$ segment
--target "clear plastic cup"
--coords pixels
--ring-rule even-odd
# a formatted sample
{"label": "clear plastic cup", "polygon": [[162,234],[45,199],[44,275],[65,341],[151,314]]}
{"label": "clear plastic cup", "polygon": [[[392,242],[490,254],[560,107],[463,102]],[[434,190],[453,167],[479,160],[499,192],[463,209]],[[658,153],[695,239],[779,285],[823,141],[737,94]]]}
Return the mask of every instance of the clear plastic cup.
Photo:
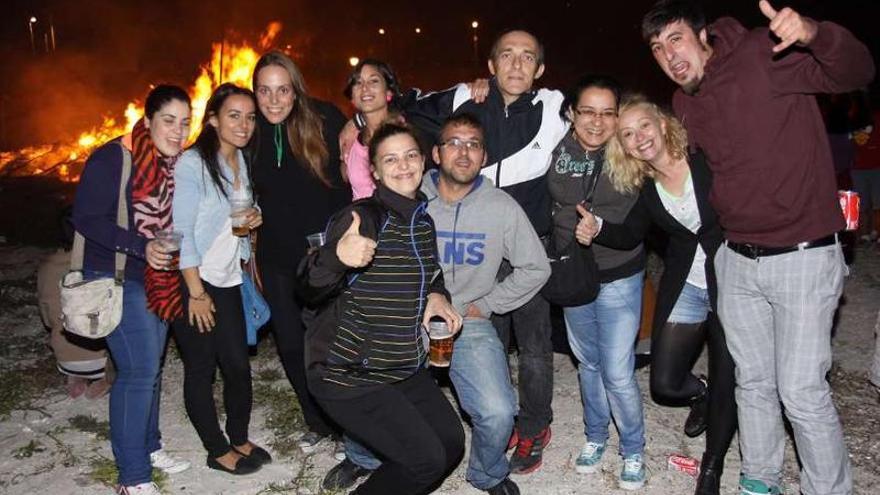
{"label": "clear plastic cup", "polygon": [[243,237],[248,235],[250,230],[246,220],[246,215],[253,205],[252,199],[248,198],[233,198],[229,200],[230,206],[230,214],[232,225],[232,231],[234,236]]}
{"label": "clear plastic cup", "polygon": [[430,321],[427,330],[430,342],[429,351],[429,362],[432,366],[441,367],[450,367],[453,349],[454,336],[445,321]]}
{"label": "clear plastic cup", "polygon": [[324,232],[319,232],[317,233],[310,234],[306,236],[309,247],[313,249],[321,247],[325,244],[326,240]]}
{"label": "clear plastic cup", "polygon": [[167,254],[171,254],[172,258],[166,269],[171,270],[178,269],[179,265],[181,242],[183,237],[183,233],[169,229],[164,229],[155,232],[155,237],[163,251]]}

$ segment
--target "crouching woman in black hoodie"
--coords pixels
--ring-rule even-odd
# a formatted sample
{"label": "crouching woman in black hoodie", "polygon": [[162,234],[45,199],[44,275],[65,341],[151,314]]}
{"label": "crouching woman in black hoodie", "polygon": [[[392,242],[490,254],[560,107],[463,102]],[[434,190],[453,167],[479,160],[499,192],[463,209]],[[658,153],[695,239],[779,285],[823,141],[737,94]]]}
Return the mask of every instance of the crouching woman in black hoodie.
{"label": "crouching woman in black hoodie", "polygon": [[377,454],[384,462],[354,493],[361,494],[423,494],[440,483],[462,458],[464,435],[460,420],[426,369],[427,336],[422,328],[432,317],[443,318],[455,333],[460,329],[462,320],[451,305],[437,257],[434,225],[425,211],[426,202],[419,190],[425,160],[410,129],[389,123],[376,131],[368,152],[378,186],[372,197],[356,202],[335,215],[328,226],[326,244],[306,257],[299,269],[298,283],[303,298],[322,307],[307,334],[306,359],[309,389],[326,412],[348,435]]}

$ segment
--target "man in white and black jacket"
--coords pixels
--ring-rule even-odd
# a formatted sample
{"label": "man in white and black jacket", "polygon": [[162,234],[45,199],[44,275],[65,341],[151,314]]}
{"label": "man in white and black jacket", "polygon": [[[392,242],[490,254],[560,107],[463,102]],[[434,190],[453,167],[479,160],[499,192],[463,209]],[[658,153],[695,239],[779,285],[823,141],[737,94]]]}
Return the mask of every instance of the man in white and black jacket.
{"label": "man in white and black jacket", "polygon": [[[551,202],[545,178],[550,164],[552,150],[567,132],[568,125],[559,115],[564,96],[560,91],[532,88],[533,84],[544,72],[544,50],[540,42],[529,32],[514,30],[503,33],[492,46],[488,68],[492,75],[486,100],[479,104],[473,99],[469,85],[460,84],[446,91],[420,96],[402,104],[406,120],[430,136],[437,136],[441,125],[451,115],[470,113],[479,119],[485,131],[486,162],[480,173],[515,199],[523,209],[538,235],[543,237],[549,233],[551,226]],[[511,444],[516,444],[517,448],[511,459],[511,471],[520,474],[531,472],[540,467],[543,449],[550,440],[550,431],[553,370],[549,304],[538,294],[529,301],[510,313],[492,318],[505,346],[509,343],[511,325],[519,348],[519,412]],[[502,278],[510,273],[509,268],[498,275]]]}

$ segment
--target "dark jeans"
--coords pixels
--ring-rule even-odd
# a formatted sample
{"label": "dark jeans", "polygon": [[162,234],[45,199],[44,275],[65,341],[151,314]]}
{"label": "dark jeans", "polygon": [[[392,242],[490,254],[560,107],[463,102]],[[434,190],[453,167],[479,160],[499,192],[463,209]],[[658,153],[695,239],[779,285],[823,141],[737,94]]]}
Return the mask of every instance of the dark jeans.
{"label": "dark jeans", "polygon": [[553,356],[551,336],[552,332],[549,303],[539,294],[522,306],[508,314],[492,316],[492,322],[497,330],[505,350],[509,348],[512,327],[519,352],[518,367],[519,412],[516,423],[516,427],[521,437],[533,437],[550,424],[552,417],[551,407],[553,387]]}
{"label": "dark jeans", "polygon": [[305,330],[300,306],[296,299],[294,288],[294,274],[279,267],[264,264],[260,269],[264,286],[264,295],[271,309],[271,326],[278,353],[287,377],[297,395],[306,424],[311,431],[324,435],[333,434],[334,430],[308,390],[305,373],[304,353],[305,345]]}
{"label": "dark jeans", "polygon": [[[173,326],[176,339],[184,366],[184,400],[187,413],[209,455],[216,459],[230,451],[230,445],[242,445],[248,442],[248,432],[252,403],[252,389],[251,374],[240,290],[238,286],[227,288],[217,288],[203,281],[205,289],[212,299],[216,308],[215,325],[211,331],[202,333],[188,322],[188,308],[184,307],[184,318],[176,321]],[[223,377],[223,397],[226,414],[226,432],[229,438],[228,443],[219,426],[213,392],[213,379],[218,363]],[[188,294],[185,294],[185,307],[188,302]]]}
{"label": "dark jeans", "polygon": [[438,486],[460,461],[464,450],[464,432],[459,418],[426,369],[421,369],[416,375],[399,383],[379,386],[376,390],[352,399],[338,400],[318,399],[321,405],[331,418],[345,430],[346,434],[376,454],[383,461],[378,469],[352,493],[363,495],[411,495],[427,493]]}
{"label": "dark jeans", "polygon": [[734,362],[728,350],[723,330],[716,314],[710,311],[707,321],[701,326],[696,324],[672,327],[664,326],[654,332],[652,340],[651,390],[654,395],[663,400],[685,401],[700,393],[703,385],[691,371],[694,361],[699,357],[704,343],[708,344],[708,384],[708,425],[706,435],[706,451],[721,459],[725,457],[737,427],[737,411],[735,397],[735,383]]}

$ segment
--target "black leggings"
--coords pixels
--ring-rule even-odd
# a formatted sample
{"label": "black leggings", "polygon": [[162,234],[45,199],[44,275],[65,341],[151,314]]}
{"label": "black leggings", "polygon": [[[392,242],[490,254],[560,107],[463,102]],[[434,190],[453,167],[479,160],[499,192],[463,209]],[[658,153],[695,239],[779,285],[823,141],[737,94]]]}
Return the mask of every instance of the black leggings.
{"label": "black leggings", "polygon": [[324,435],[334,434],[334,429],[308,390],[306,379],[304,358],[305,334],[301,308],[296,299],[294,287],[294,274],[279,267],[263,264],[261,270],[265,297],[271,309],[271,326],[278,353],[286,375],[296,394],[302,410],[305,423],[311,431]]}
{"label": "black leggings", "polygon": [[[251,374],[240,287],[218,288],[203,281],[204,287],[216,306],[215,325],[211,331],[203,333],[188,322],[188,293],[184,294],[185,302],[184,317],[174,322],[174,332],[184,367],[184,398],[186,411],[210,457],[219,458],[230,451],[230,445],[242,445],[248,442],[248,430],[252,404],[252,391]],[[223,376],[223,397],[226,414],[226,432],[229,438],[228,443],[219,426],[213,392],[213,380],[218,363]]]}
{"label": "black leggings", "polygon": [[660,402],[680,404],[685,403],[702,392],[703,384],[691,371],[694,363],[706,342],[708,346],[708,384],[708,426],[706,436],[706,451],[722,458],[725,456],[737,427],[737,414],[734,394],[735,382],[733,360],[729,353],[721,324],[714,312],[710,312],[705,324],[680,324],[673,327],[669,322],[660,329],[655,329],[652,338],[652,360],[650,381],[652,395]]}
{"label": "black leggings", "polygon": [[378,386],[376,390],[351,399],[337,400],[318,399],[331,417],[345,430],[346,434],[374,452],[383,461],[380,467],[352,493],[360,495],[413,495],[427,493],[436,488],[460,461],[464,450],[464,432],[459,417],[425,368],[409,379],[394,384]]}

